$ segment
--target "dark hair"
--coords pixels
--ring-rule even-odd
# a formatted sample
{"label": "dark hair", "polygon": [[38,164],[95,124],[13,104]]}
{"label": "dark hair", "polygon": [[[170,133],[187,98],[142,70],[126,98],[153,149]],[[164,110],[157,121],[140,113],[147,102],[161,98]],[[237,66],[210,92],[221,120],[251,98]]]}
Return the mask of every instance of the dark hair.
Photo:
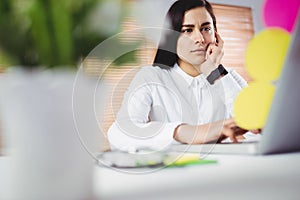
{"label": "dark hair", "polygon": [[200,7],[204,7],[208,12],[212,18],[213,22],[214,29],[217,30],[216,23],[216,18],[213,11],[211,4],[205,0],[178,0],[169,9],[167,14],[163,32],[162,37],[160,40],[159,46],[154,60],[153,66],[158,66],[164,69],[168,69],[174,65],[178,61],[178,56],[176,51],[177,47],[177,41],[179,36],[181,32],[182,25],[185,12],[194,8]]}

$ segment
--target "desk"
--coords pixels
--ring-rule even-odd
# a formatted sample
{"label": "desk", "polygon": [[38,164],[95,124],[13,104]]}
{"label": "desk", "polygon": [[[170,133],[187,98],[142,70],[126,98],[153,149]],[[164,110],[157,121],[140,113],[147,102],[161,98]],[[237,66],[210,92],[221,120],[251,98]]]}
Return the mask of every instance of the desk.
{"label": "desk", "polygon": [[[300,195],[300,153],[295,153],[291,154],[286,154],[267,156],[243,156],[221,155],[211,155],[207,159],[218,159],[218,164],[201,165],[179,168],[170,168],[157,171],[157,172],[139,175],[122,173],[106,168],[95,166],[94,171],[94,184],[96,196],[100,199],[110,200],[117,199],[152,199],[225,199],[276,199],[280,200],[285,199],[299,199]],[[4,173],[5,161],[8,158],[2,157],[0,160],[0,186],[1,190],[6,188],[4,182],[8,180]]]}

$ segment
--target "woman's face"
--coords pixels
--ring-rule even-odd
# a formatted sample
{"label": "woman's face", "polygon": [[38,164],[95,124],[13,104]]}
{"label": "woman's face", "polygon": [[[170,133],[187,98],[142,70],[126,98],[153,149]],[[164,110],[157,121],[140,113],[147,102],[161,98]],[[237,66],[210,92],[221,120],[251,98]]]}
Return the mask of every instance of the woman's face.
{"label": "woman's face", "polygon": [[178,61],[179,66],[183,67],[187,67],[192,65],[197,68],[200,65],[205,61],[206,53],[207,48],[209,44],[215,42],[215,35],[214,30],[213,21],[210,15],[207,10],[203,7],[199,7],[192,9],[185,12],[180,35],[177,42],[177,54],[179,58]]}

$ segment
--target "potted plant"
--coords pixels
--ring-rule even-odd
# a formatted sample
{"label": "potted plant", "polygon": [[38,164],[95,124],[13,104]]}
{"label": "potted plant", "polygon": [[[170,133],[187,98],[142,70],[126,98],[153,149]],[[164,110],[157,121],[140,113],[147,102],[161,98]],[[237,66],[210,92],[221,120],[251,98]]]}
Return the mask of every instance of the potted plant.
{"label": "potted plant", "polygon": [[[5,146],[9,147],[6,153],[11,157],[11,172],[12,190],[7,192],[7,198],[38,199],[87,199],[92,197],[92,167],[93,161],[90,153],[98,148],[99,142],[96,138],[100,134],[95,116],[95,101],[101,101],[95,88],[99,88],[83,76],[77,76],[69,71],[76,71],[78,65],[93,48],[111,35],[119,31],[119,26],[108,33],[102,29],[97,28],[97,13],[103,4],[110,1],[98,0],[86,0],[82,1],[70,0],[29,0],[25,1],[7,0],[0,0],[0,57],[2,66],[10,66],[8,72],[1,74],[0,81],[0,106],[1,126],[3,134],[7,136]],[[117,20],[121,20],[122,14],[113,13],[119,16]],[[106,19],[108,23],[113,23]]]}
{"label": "potted plant", "polygon": [[[98,29],[91,27],[92,23],[88,20],[98,20],[90,18],[104,0],[92,0],[78,1],[68,0],[64,1],[54,0],[45,0],[41,1],[35,0],[22,1],[2,0],[0,3],[0,48],[9,58],[12,64],[19,64],[26,67],[43,66],[50,68],[61,66],[76,66],[80,60],[90,52],[95,46],[108,37],[107,33]],[[114,30],[116,34],[118,30]]]}

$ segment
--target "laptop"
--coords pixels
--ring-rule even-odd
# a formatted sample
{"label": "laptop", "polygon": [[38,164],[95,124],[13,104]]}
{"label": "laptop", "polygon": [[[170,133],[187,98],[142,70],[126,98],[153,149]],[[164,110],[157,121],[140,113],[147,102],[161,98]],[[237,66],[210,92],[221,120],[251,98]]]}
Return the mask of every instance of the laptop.
{"label": "laptop", "polygon": [[171,150],[173,151],[188,152],[193,152],[203,154],[213,153],[222,154],[258,154],[262,155],[295,152],[300,152],[300,108],[297,107],[300,105],[300,28],[300,17],[298,17],[292,37],[288,52],[277,87],[265,127],[263,129],[261,139],[258,141],[253,141],[242,143],[229,143],[194,145],[184,145],[180,144],[172,145]]}

